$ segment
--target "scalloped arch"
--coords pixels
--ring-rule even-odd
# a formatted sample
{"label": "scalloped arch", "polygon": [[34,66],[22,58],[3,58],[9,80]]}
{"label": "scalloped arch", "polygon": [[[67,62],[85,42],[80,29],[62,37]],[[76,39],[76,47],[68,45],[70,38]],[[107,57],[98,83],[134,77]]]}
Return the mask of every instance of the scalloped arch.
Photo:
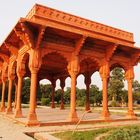
{"label": "scalloped arch", "polygon": [[128,68],[128,64],[123,63],[119,62],[115,62],[111,64],[110,65],[111,70],[116,67],[121,67],[125,72]]}
{"label": "scalloped arch", "polygon": [[42,58],[50,54],[54,54],[54,53],[59,55],[64,58],[67,62],[68,63],[70,59],[67,55],[68,54],[63,53],[59,51],[54,50],[56,51],[53,50],[51,50],[43,53]]}
{"label": "scalloped arch", "polygon": [[88,59],[94,62],[96,62],[99,67],[101,66],[99,65],[101,65],[99,60],[96,58],[85,56],[87,57],[84,57],[80,58],[80,63],[85,60]]}

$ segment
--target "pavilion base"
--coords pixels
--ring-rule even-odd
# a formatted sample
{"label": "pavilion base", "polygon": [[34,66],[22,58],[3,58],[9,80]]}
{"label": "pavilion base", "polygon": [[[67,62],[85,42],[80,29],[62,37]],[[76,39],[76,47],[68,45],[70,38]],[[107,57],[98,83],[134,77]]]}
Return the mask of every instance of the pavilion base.
{"label": "pavilion base", "polygon": [[5,112],[5,107],[1,107],[0,110],[0,112]]}
{"label": "pavilion base", "polygon": [[51,105],[51,108],[55,108],[55,104],[53,102]]}
{"label": "pavilion base", "polygon": [[76,112],[72,112],[74,113],[70,113],[69,116],[68,121],[73,122],[78,122],[79,120],[79,119]]}
{"label": "pavilion base", "polygon": [[16,112],[14,117],[17,118],[23,118],[22,112],[23,111],[20,110],[16,111]]}
{"label": "pavilion base", "polygon": [[137,120],[137,118],[133,110],[129,110],[131,111],[128,111],[127,118],[128,118],[132,119]]}
{"label": "pavilion base", "polygon": [[65,104],[61,103],[60,108],[60,110],[64,110],[65,108],[64,109],[64,105]]}
{"label": "pavilion base", "polygon": [[13,114],[12,109],[13,108],[7,108],[6,113],[7,114]]}
{"label": "pavilion base", "polygon": [[28,122],[27,120],[26,126],[40,126],[40,123],[37,119],[36,113],[30,113],[28,117]]}
{"label": "pavilion base", "polygon": [[104,120],[111,120],[109,111],[103,111],[102,114],[101,118]]}

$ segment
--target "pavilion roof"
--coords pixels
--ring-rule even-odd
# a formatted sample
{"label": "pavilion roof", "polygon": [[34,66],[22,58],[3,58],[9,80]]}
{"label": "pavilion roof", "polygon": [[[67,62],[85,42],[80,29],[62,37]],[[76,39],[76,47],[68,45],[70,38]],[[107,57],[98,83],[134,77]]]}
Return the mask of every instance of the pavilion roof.
{"label": "pavilion roof", "polygon": [[[22,29],[20,25],[22,23],[26,23],[30,25],[30,27],[33,27],[38,28],[43,26],[52,28],[54,29],[65,30],[65,32],[68,32],[74,35],[81,35],[89,37],[96,41],[97,40],[117,44],[119,49],[120,49],[128,53],[140,53],[140,48],[134,46],[133,34],[116,28],[92,21],[76,16],[60,11],[50,8],[40,5],[36,4],[31,10],[26,17],[27,18],[20,18],[16,25],[15,26],[1,45],[0,48],[0,52],[9,57],[13,50],[11,49],[18,49],[21,42],[20,38],[16,35],[15,30],[15,29],[21,32],[22,32]],[[11,45],[6,45],[9,44]]]}

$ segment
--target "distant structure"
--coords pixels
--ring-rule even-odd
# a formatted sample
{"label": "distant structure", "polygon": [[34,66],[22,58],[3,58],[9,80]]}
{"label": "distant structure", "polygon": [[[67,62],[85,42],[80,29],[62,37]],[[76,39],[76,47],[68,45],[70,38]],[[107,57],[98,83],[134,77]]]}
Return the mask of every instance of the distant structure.
{"label": "distant structure", "polygon": [[[78,120],[76,109],[76,80],[78,75],[82,74],[85,76],[86,92],[86,103],[85,110],[90,110],[89,93],[89,88],[91,81],[91,76],[94,72],[99,71],[102,81],[103,99],[102,106],[103,104],[102,116],[105,120],[109,119],[108,100],[108,92],[107,94],[109,76],[112,69],[116,67],[120,67],[124,69],[125,73],[125,78],[128,83],[128,115],[130,119],[136,118],[133,109],[132,82],[134,78],[134,67],[138,62],[140,58],[140,49],[135,47],[134,44],[133,34],[125,31],[92,21],[56,10],[51,8],[36,4],[31,10],[26,17],[20,19],[0,47],[0,82],[2,85],[2,97],[0,110],[8,114],[12,112],[12,95],[15,94],[15,111],[14,113],[15,117],[22,117],[21,99],[22,83],[24,77],[31,77],[30,98],[30,106],[29,108],[27,125],[35,125],[39,123],[36,112],[36,92],[39,81],[45,78],[51,81],[53,89],[52,96],[51,107],[54,108],[54,92],[56,80],[60,78],[61,86],[63,92],[61,100],[61,109],[65,108],[64,107],[63,99],[65,80],[69,75],[71,79],[70,111],[69,116],[69,122],[74,122]],[[6,109],[5,105],[5,89],[7,80],[8,82],[8,104]],[[14,82],[16,92],[12,94],[12,86]]]}

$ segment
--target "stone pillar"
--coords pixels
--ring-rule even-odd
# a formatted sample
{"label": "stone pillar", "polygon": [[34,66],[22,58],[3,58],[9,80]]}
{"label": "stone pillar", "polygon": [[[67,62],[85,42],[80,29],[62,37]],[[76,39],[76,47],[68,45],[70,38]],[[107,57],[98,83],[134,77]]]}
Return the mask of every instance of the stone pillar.
{"label": "stone pillar", "polygon": [[8,100],[7,107],[6,114],[11,114],[12,112],[12,87],[14,78],[14,74],[13,76],[12,74],[8,76],[9,83],[8,92]]}
{"label": "stone pillar", "polygon": [[71,78],[71,88],[70,103],[70,109],[69,120],[72,122],[77,122],[79,120],[77,115],[76,108],[76,84],[77,76],[80,70],[79,61],[79,60],[78,56],[73,56],[71,60],[68,65],[68,71]]}
{"label": "stone pillar", "polygon": [[29,67],[31,74],[31,79],[30,94],[30,103],[28,117],[27,125],[39,125],[39,121],[37,120],[36,109],[37,105],[36,104],[36,99],[37,89],[37,85],[38,79],[37,81],[38,74],[39,68],[40,70],[41,62],[41,55],[39,50],[37,49],[31,49],[30,52],[29,63]]}
{"label": "stone pillar", "polygon": [[29,123],[38,123],[37,119],[36,110],[35,112],[36,106],[36,98],[37,84],[37,72],[33,71],[31,71],[31,80],[30,95],[30,106],[29,110],[28,119]]}
{"label": "stone pillar", "polygon": [[90,76],[88,71],[85,75],[85,79],[86,91],[86,100],[85,111],[91,112],[90,109],[90,102],[89,95],[90,89],[91,77],[90,79],[91,74]]}
{"label": "stone pillar", "polygon": [[51,82],[52,84],[52,93],[51,104],[51,108],[55,108],[55,104],[54,100],[55,92],[56,82],[57,81],[53,79]]}
{"label": "stone pillar", "polygon": [[16,105],[15,118],[19,118],[23,117],[22,114],[21,103],[22,89],[23,77],[25,73],[26,72],[19,72],[21,73],[17,72],[18,79],[17,92]]}
{"label": "stone pillar", "polygon": [[16,109],[17,101],[17,95],[18,89],[17,80],[15,80],[15,98],[14,105],[14,109]]}
{"label": "stone pillar", "polygon": [[103,99],[102,103],[103,107],[102,113],[102,117],[107,120],[108,118],[109,120],[110,113],[109,115],[108,104],[108,83],[110,70],[109,67],[109,63],[107,62],[105,63],[100,67],[100,71],[99,71],[102,81],[102,93]]}
{"label": "stone pillar", "polygon": [[63,110],[64,108],[64,92],[65,82],[65,78],[61,78],[60,80],[60,84],[62,91],[61,98],[61,102],[60,109]]}
{"label": "stone pillar", "polygon": [[132,88],[132,84],[134,77],[134,72],[133,67],[132,67],[128,69],[125,74],[125,77],[127,81],[128,85],[128,117],[134,119],[136,119],[136,117],[134,113],[133,106],[133,99]]}
{"label": "stone pillar", "polygon": [[2,81],[2,92],[1,105],[0,110],[1,112],[5,112],[5,94],[6,82],[6,78],[3,78]]}

